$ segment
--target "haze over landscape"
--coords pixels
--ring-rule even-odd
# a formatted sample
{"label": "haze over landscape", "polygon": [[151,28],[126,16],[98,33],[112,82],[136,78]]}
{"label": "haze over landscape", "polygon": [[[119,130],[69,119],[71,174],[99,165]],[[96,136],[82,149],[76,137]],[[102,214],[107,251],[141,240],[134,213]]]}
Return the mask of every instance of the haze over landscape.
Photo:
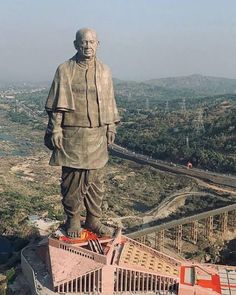
{"label": "haze over landscape", "polygon": [[89,1],[74,0],[66,1],[58,0],[46,1],[17,0],[1,2],[0,20],[1,26],[0,36],[1,42],[0,46],[1,50],[0,61],[1,66],[0,81],[10,82],[25,81],[51,81],[57,65],[72,56],[75,52],[73,45],[74,36],[77,29],[83,27],[92,27],[97,30],[101,41],[99,57],[111,67],[114,77],[121,79],[142,81],[166,77],[183,76],[194,74],[232,78],[236,78],[236,61],[235,57],[236,47],[236,20],[235,16],[236,4],[233,0],[222,1],[216,0],[198,1],[190,0],[129,0],[109,1],[105,0],[97,1],[87,0]]}

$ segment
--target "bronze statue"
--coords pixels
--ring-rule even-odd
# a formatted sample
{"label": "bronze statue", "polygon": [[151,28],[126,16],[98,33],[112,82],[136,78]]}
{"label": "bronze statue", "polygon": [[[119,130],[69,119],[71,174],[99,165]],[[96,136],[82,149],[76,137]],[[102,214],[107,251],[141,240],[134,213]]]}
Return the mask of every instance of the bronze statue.
{"label": "bronze statue", "polygon": [[114,96],[113,85],[110,69],[104,64],[96,58],[96,53],[99,43],[96,32],[91,29],[85,28],[77,31],[74,43],[77,53],[70,59],[59,66],[56,72],[46,103],[46,110],[49,116],[49,122],[45,137],[45,143],[49,148],[53,150],[50,161],[50,165],[62,166],[62,180],[61,184],[62,202],[67,218],[65,225],[66,234],[70,237],[78,237],[81,229],[80,220],[81,205],[83,200],[87,211],[85,227],[101,236],[110,234],[110,229],[101,223],[100,219],[102,211],[101,208],[103,193],[103,168],[108,160],[108,145],[114,142],[116,131],[116,125],[119,121],[119,117]]}

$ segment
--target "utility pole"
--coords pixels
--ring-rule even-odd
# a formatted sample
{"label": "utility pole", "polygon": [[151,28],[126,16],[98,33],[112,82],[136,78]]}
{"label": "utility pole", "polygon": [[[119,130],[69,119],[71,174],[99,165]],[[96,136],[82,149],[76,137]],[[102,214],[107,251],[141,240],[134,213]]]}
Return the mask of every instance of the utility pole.
{"label": "utility pole", "polygon": [[201,108],[199,108],[196,113],[196,119],[194,121],[194,129],[195,129],[197,133],[203,132],[205,131],[203,119],[203,109]]}
{"label": "utility pole", "polygon": [[167,114],[169,111],[169,102],[167,101],[166,100],[165,109],[164,113]]}
{"label": "utility pole", "polygon": [[128,101],[132,100],[131,99],[131,92],[129,91],[127,95]]}
{"label": "utility pole", "polygon": [[181,111],[184,115],[186,112],[186,102],[185,98],[182,99],[181,107]]}
{"label": "utility pole", "polygon": [[189,137],[187,135],[186,140],[186,148],[189,149]]}
{"label": "utility pole", "polygon": [[16,113],[17,113],[19,108],[18,105],[18,101],[16,98],[14,107],[13,112]]}
{"label": "utility pole", "polygon": [[148,112],[149,108],[149,98],[147,96],[146,101],[146,109]]}

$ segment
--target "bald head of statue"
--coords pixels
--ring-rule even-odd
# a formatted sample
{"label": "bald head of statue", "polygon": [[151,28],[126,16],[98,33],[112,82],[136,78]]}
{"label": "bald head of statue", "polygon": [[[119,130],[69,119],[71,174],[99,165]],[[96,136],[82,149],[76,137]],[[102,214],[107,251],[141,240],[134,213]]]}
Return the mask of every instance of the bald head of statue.
{"label": "bald head of statue", "polygon": [[92,29],[88,28],[82,28],[76,32],[76,38],[74,42],[74,45],[76,49],[78,52],[79,56],[83,59],[89,60],[93,59],[96,55],[97,49],[99,45],[99,43],[96,31]]}

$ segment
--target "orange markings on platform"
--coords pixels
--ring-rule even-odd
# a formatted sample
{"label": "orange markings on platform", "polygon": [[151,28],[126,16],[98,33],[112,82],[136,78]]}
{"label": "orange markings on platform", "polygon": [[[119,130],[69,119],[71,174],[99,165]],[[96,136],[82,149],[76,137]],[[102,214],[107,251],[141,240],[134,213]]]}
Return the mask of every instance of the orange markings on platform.
{"label": "orange markings on platform", "polygon": [[197,280],[197,283],[196,284],[204,288],[210,288],[214,291],[220,294],[221,294],[221,290],[220,281],[219,275],[216,274],[211,276],[211,280],[206,280],[200,279],[202,280]]}
{"label": "orange markings on platform", "polygon": [[191,286],[197,285],[198,286],[208,289],[212,289],[212,291],[214,291],[220,294],[221,294],[221,291],[220,278],[218,274],[214,274],[210,275],[210,279],[209,280],[205,279],[196,279],[195,284],[193,281],[193,284],[186,282],[185,281],[185,271],[188,269],[193,268],[193,266],[189,267],[188,265],[187,267],[183,266],[182,268],[181,266],[180,277],[180,283],[184,285]]}
{"label": "orange markings on platform", "polygon": [[85,229],[83,229],[80,234],[80,237],[78,238],[71,238],[64,236],[62,236],[58,239],[66,243],[72,244],[76,244],[85,242],[89,240],[94,240],[98,239],[98,236],[94,233]]}
{"label": "orange markings on platform", "polygon": [[216,292],[220,294],[221,294],[220,278],[218,274],[214,274],[216,275],[212,275],[212,285],[213,285],[212,289]]}

